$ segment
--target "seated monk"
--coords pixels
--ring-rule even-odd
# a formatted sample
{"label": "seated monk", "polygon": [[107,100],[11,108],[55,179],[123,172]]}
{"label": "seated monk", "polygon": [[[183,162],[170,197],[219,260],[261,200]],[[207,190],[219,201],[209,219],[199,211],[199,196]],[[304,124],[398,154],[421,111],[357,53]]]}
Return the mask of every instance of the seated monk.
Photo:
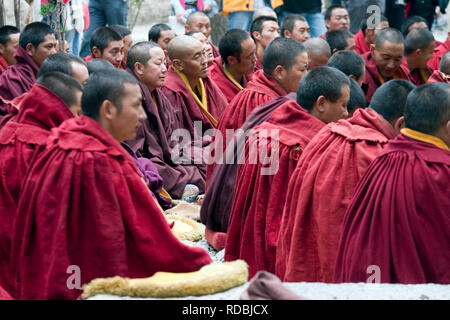
{"label": "seated monk", "polygon": [[278,24],[278,20],[274,17],[266,16],[260,16],[252,21],[250,28],[250,34],[255,43],[256,47],[256,56],[257,60],[255,66],[255,71],[262,69],[262,64],[264,53],[269,44],[276,38],[280,37],[280,28]]}
{"label": "seated monk", "polygon": [[188,130],[192,137],[199,134],[194,134],[195,129],[195,125],[194,121],[200,121],[202,128],[200,134],[203,134],[206,130],[215,128],[226,106],[226,100],[217,85],[207,77],[208,73],[208,67],[204,51],[204,47],[200,41],[190,36],[183,35],[175,37],[169,44],[168,49],[169,58],[172,62],[167,74],[162,91],[181,118],[181,127]]}
{"label": "seated monk", "polygon": [[398,30],[391,28],[386,28],[379,31],[374,42],[370,47],[370,52],[363,55],[363,57],[366,63],[366,72],[362,87],[365,92],[367,101],[370,103],[371,99],[377,88],[386,82],[392,79],[400,79],[409,80],[408,71],[406,67],[402,65],[402,60],[404,56],[404,40],[402,35]]}
{"label": "seated monk", "polygon": [[191,31],[199,31],[204,34],[212,49],[213,54],[214,58],[219,57],[219,52],[212,42],[209,41],[210,36],[211,32],[211,24],[210,19],[204,12],[200,11],[195,11],[188,15],[186,20],[185,29],[185,34]]}
{"label": "seated monk", "polygon": [[123,37],[116,31],[109,27],[100,27],[95,30],[92,35],[89,43],[92,54],[83,59],[87,62],[95,58],[99,59],[104,59],[108,61],[116,68],[121,68],[124,54],[124,44]]}
{"label": "seated monk", "polygon": [[[56,53],[57,42],[55,38],[54,31],[47,24],[40,22],[33,22],[25,27],[20,35],[19,42],[19,46],[14,56],[17,62],[3,71],[0,76],[0,97],[6,100],[11,100],[29,91],[35,82],[36,76],[43,61],[50,55]],[[7,113],[7,109],[2,105],[0,108],[0,117],[2,117]]]}
{"label": "seated monk", "polygon": [[364,93],[358,83],[354,80],[350,78],[350,98],[347,105],[348,114],[348,118],[351,118],[354,114],[357,109],[362,108],[366,108],[367,104]]}
{"label": "seated monk", "polygon": [[0,73],[9,66],[15,64],[16,60],[14,56],[19,46],[20,31],[16,26],[5,25],[0,28]]}
{"label": "seated monk", "polygon": [[333,282],[334,268],[341,232],[343,217],[358,182],[371,162],[400,131],[403,125],[403,116],[406,99],[409,93],[415,86],[406,80],[392,80],[381,86],[374,96],[368,109],[357,109],[351,118],[330,124],[320,131],[310,142],[303,152],[293,175],[286,195],[287,199],[280,228],[276,255],[276,275],[285,282]]}
{"label": "seated monk", "polygon": [[254,70],[256,62],[256,47],[254,42],[247,32],[240,29],[231,29],[224,34],[219,43],[219,48],[220,56],[215,59],[212,65],[209,69],[209,76],[219,87],[226,98],[228,103],[242,90],[247,86],[249,76]]}
{"label": "seated monk", "polygon": [[138,156],[150,159],[156,166],[163,180],[164,189],[175,199],[180,199],[187,184],[193,184],[199,187],[201,193],[205,192],[205,176],[204,166],[192,164],[177,164],[172,161],[172,153],[173,142],[170,137],[174,131],[180,128],[178,120],[170,102],[161,91],[167,72],[164,53],[160,46],[152,42],[139,42],[130,48],[127,61],[128,71],[139,81],[139,85],[143,99],[142,104],[147,116],[138,130],[135,138],[126,142]]}
{"label": "seated monk", "polygon": [[420,29],[415,29],[409,32],[405,39],[404,46],[405,44],[405,56],[409,70],[410,81],[417,86],[418,86],[427,82],[433,71],[427,66],[427,62],[433,57],[433,53],[435,46],[435,40],[433,34],[427,29],[418,28]]}
{"label": "seated monk", "polygon": [[[275,110],[266,122],[254,128],[246,144],[242,162],[239,166],[225,249],[225,260],[244,259],[249,266],[249,278],[254,276],[258,271],[264,270],[275,274],[275,264],[278,236],[289,181],[303,151],[314,136],[327,124],[347,117],[347,103],[350,97],[350,79],[339,70],[328,67],[317,67],[306,74],[301,81],[297,93],[297,103],[287,102]],[[260,150],[268,150],[263,156]]]}
{"label": "seated monk", "polygon": [[427,65],[434,71],[439,69],[440,63],[440,61],[444,54],[446,54],[449,50],[450,52],[450,32],[449,30],[448,35],[448,36],[445,42],[438,44],[436,44],[435,50],[434,50],[432,59],[429,60]]}
{"label": "seated monk", "polygon": [[362,85],[365,75],[366,70],[365,67],[365,61],[360,55],[353,51],[346,50],[342,50],[337,52],[332,55],[328,62],[328,66],[333,67],[341,71],[352,79],[356,81],[360,87]]}
{"label": "seated monk", "polygon": [[339,30],[334,30],[327,33],[325,39],[328,43],[333,54],[339,51],[345,50],[349,50],[353,51],[355,47],[355,41],[353,35],[350,31],[338,29]]}
{"label": "seated monk", "polygon": [[57,127],[65,120],[81,114],[81,99],[82,87],[76,80],[69,76],[58,72],[49,72],[38,76],[37,82],[27,94],[21,103],[21,108],[15,121],[10,121],[0,131],[0,170],[2,174],[0,180],[0,237],[0,284],[13,295],[13,279],[8,271],[11,245],[12,230],[22,186],[29,168],[33,163],[37,155],[45,145],[51,129]]}
{"label": "seated monk", "polygon": [[419,86],[410,93],[407,99],[404,113],[405,127],[397,137],[391,141],[370,165],[358,184],[345,214],[334,276],[335,282],[367,282],[415,284],[425,283],[450,284],[450,232],[449,217],[450,199],[448,192],[450,173],[450,86],[443,83],[433,83]]}
{"label": "seated monk", "polygon": [[213,61],[215,58],[213,52],[212,45],[207,39],[201,31],[195,30],[193,30],[188,32],[187,31],[186,35],[191,36],[196,39],[200,41],[203,45],[204,46],[204,50],[207,61],[208,67],[212,66]]}
{"label": "seated monk", "polygon": [[308,70],[312,69],[319,66],[327,66],[329,60],[331,56],[331,50],[329,45],[324,39],[318,38],[312,38],[303,43],[307,51],[308,57]]}
{"label": "seated monk", "polygon": [[355,52],[362,55],[370,51],[370,45],[373,44],[377,33],[381,30],[385,28],[389,28],[389,22],[386,17],[381,15],[379,19],[371,19],[372,24],[368,26],[367,24],[369,16],[362,20],[361,25],[359,32],[354,35],[355,43]]}
{"label": "seated monk", "polygon": [[126,65],[127,55],[130,48],[133,43],[132,34],[131,30],[121,25],[111,25],[110,28],[117,32],[122,38],[123,40],[124,45],[123,50],[123,57],[120,68],[125,69],[126,69]]}
{"label": "seated monk", "polygon": [[168,25],[164,24],[155,24],[157,25],[153,25],[149,31],[148,36],[148,41],[153,42],[154,42],[160,45],[163,50],[165,54],[166,60],[166,66],[168,67],[171,63],[168,57],[167,50],[168,45],[170,42],[175,36],[174,32],[172,30]]}
{"label": "seated monk", "polygon": [[45,149],[34,162],[24,183],[18,207],[18,213],[12,240],[11,269],[17,281],[17,299],[76,299],[82,292],[77,288],[69,289],[68,267],[75,266],[79,267],[80,284],[89,283],[92,279],[117,276],[135,278],[146,278],[159,271],[176,272],[189,272],[198,270],[205,265],[211,263],[211,258],[204,249],[185,246],[173,234],[160,208],[139,174],[129,153],[121,147],[120,142],[134,138],[137,130],[146,116],[141,104],[142,98],[137,80],[126,71],[114,69],[92,74],[89,78],[82,97],[83,117],[65,121],[60,127],[52,131]]}
{"label": "seated monk", "polygon": [[282,20],[281,29],[280,33],[282,37],[291,38],[303,44],[306,41],[311,38],[310,27],[305,17],[299,14],[290,14]]}
{"label": "seated monk", "polygon": [[429,77],[428,83],[443,82],[449,84],[450,84],[450,51],[448,52],[442,56],[442,58],[440,62],[440,66],[439,70],[434,71],[430,78]]}

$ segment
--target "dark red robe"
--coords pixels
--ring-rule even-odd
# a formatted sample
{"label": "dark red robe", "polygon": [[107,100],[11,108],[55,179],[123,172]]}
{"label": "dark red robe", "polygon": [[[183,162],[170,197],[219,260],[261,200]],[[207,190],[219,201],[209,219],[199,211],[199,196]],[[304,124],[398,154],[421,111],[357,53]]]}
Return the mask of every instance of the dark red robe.
{"label": "dark red robe", "polygon": [[81,290],[68,288],[70,273],[69,266],[79,266],[82,285],[96,278],[118,276],[135,278],[148,277],[159,271],[176,272],[193,272],[212,261],[206,250],[185,246],[173,235],[167,222],[152,195],[140,176],[130,156],[112,136],[93,119],[84,116],[78,119],[67,120],[58,128],[53,130],[46,147],[30,169],[22,190],[13,236],[11,259],[11,268],[18,282],[17,299],[75,299],[81,294]]}
{"label": "dark red robe", "polygon": [[220,55],[219,51],[215,45],[210,41],[208,41],[212,49],[212,51],[214,58],[220,57]]}
{"label": "dark red robe", "polygon": [[445,83],[450,84],[450,75],[447,75],[443,73],[438,70],[435,70],[428,80],[427,84],[428,83],[444,82]]}
{"label": "dark red robe", "polygon": [[335,270],[335,282],[365,282],[378,273],[382,283],[402,283],[406,284],[431,283],[450,284],[450,225],[449,217],[450,199],[449,195],[450,167],[450,152],[427,142],[417,140],[400,134],[382,152],[370,165],[358,185],[345,215]]}
{"label": "dark red robe", "polygon": [[[219,57],[215,59],[214,58],[213,63],[209,69],[209,78],[214,81],[221,91],[226,98],[228,103],[242,90],[231,81],[226,75],[223,69],[223,61],[221,57]],[[244,75],[241,85],[244,89],[247,84],[247,80]]]}
{"label": "dark red robe", "polygon": [[363,31],[362,30],[358,30],[360,31],[354,35],[355,45],[355,52],[359,54],[360,55],[362,55],[370,51],[370,49],[365,40]]}
{"label": "dark red robe", "polygon": [[0,286],[0,300],[13,300],[13,299],[7,291]]}
{"label": "dark red robe", "polygon": [[[160,175],[163,179],[163,185],[165,189],[173,198],[178,199],[182,196],[186,184],[193,184],[199,187],[201,193],[205,192],[205,179],[206,169],[204,165],[198,164],[185,165],[179,164],[175,164],[172,160],[171,151],[177,141],[171,141],[171,136],[174,131],[180,128],[180,123],[174,108],[166,97],[162,93],[160,89],[155,89],[152,96],[147,87],[141,82],[139,84],[143,98],[142,104],[147,116],[147,120],[143,122],[137,133],[136,138],[127,143],[138,156],[150,159],[156,166]],[[157,101],[157,107],[153,99],[153,98]],[[128,71],[133,74],[129,69]]]}
{"label": "dark red robe", "polygon": [[0,170],[1,174],[0,179],[0,230],[0,283],[11,293],[12,280],[8,271],[9,265],[10,244],[11,240],[13,225],[22,185],[28,169],[32,164],[40,150],[44,146],[51,129],[58,126],[65,120],[73,116],[66,104],[52,92],[39,84],[35,84],[23,100],[16,121],[10,121],[0,131]]}
{"label": "dark red robe", "polygon": [[427,64],[433,71],[441,69],[440,68],[440,62],[442,57],[446,52],[450,51],[450,37],[447,37],[446,41],[438,45],[437,43],[433,54],[433,58],[429,60]]}
{"label": "dark red robe", "polygon": [[8,63],[6,61],[3,56],[0,55],[0,73],[8,67],[9,67]]}
{"label": "dark red robe", "polygon": [[[378,87],[379,87],[383,84],[380,78],[377,67],[374,60],[371,52],[370,51],[362,56],[365,61],[366,65],[366,70],[365,77],[363,81],[362,88],[365,93],[366,99],[369,103],[373,95]],[[409,81],[409,70],[402,63],[399,67],[395,73],[394,76],[388,79],[384,79],[384,81],[388,81],[392,79],[403,79]]]}
{"label": "dark red robe", "polygon": [[206,225],[205,239],[216,249],[220,250],[225,247],[225,243],[235,186],[236,177],[238,168],[238,153],[237,146],[245,144],[246,137],[245,132],[262,123],[268,119],[274,110],[275,110],[284,103],[289,100],[295,101],[296,96],[294,92],[288,95],[276,98],[254,109],[241,128],[241,133],[237,132],[233,139],[229,143],[224,154],[224,159],[231,159],[231,161],[222,160],[222,163],[217,165],[210,179],[202,205],[200,215],[202,223]]}
{"label": "dark red robe", "polygon": [[423,76],[421,70],[422,69],[417,69],[417,68],[409,72],[409,76],[410,80],[414,85],[419,86],[426,83],[429,79],[433,72],[430,68],[427,67],[427,68],[423,70],[424,74]]}
{"label": "dark red robe", "polygon": [[[249,277],[253,277],[258,271],[263,270],[275,273],[275,264],[277,240],[289,181],[296,166],[302,152],[314,135],[318,133],[325,124],[302,108],[293,101],[288,101],[275,110],[267,121],[253,130],[254,136],[249,137],[246,144],[245,164],[239,165],[225,250],[225,261],[231,261],[237,259],[244,259],[249,264]],[[260,159],[256,165],[252,159],[259,150],[265,147],[272,152],[272,164],[277,166],[274,171],[265,175],[261,170],[269,168],[269,164],[263,164]],[[278,130],[279,136],[271,136],[272,130]],[[271,150],[272,146],[278,149],[278,154]],[[264,138],[264,131],[268,133],[270,138]]]}
{"label": "dark red robe", "polygon": [[285,282],[332,282],[343,218],[358,181],[371,162],[395,135],[395,131],[389,122],[371,108],[356,110],[352,118],[329,124],[324,128],[313,138],[304,151],[294,172],[287,193],[287,198],[280,230],[276,255],[276,275]]}

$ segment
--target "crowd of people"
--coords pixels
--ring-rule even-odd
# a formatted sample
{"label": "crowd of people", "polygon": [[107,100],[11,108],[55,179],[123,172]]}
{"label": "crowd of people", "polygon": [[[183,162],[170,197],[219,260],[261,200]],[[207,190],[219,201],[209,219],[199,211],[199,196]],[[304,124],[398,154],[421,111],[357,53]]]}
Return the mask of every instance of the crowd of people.
{"label": "crowd of people", "polygon": [[425,18],[411,15],[399,29],[390,26],[390,20],[383,16],[362,18],[359,30],[353,35],[347,7],[335,3],[324,11],[324,33],[313,33],[309,18],[286,10],[283,15],[267,7],[254,13],[248,27],[229,28],[216,46],[210,41],[211,19],[203,10],[195,10],[186,17],[183,35],[177,35],[166,23],[151,26],[147,41],[133,43],[132,32],[121,23],[97,27],[82,44],[83,57],[60,51],[54,30],[44,22],[32,22],[21,30],[12,26],[0,27],[0,278],[0,298],[29,299],[77,299],[81,288],[68,288],[68,267],[77,266],[81,271],[81,283],[112,276],[146,278],[159,271],[182,273],[196,271],[213,261],[205,250],[185,245],[177,239],[163,213],[178,199],[189,201],[204,193],[200,214],[208,243],[217,250],[225,250],[225,261],[241,259],[249,265],[249,279],[260,271],[269,271],[285,282],[366,282],[374,265],[378,268],[380,282],[413,284],[420,283],[450,284],[450,150],[450,34],[444,43],[436,41]]}

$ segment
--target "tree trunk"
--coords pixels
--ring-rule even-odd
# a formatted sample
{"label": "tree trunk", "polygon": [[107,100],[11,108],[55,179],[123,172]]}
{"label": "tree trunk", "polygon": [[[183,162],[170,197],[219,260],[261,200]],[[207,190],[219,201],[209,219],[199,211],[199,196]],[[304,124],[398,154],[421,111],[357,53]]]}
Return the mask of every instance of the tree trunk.
{"label": "tree trunk", "polygon": [[14,9],[15,15],[16,27],[20,29],[20,0],[14,0]]}
{"label": "tree trunk", "polygon": [[0,0],[0,27],[5,25],[4,14],[4,3],[3,1],[5,0]]}

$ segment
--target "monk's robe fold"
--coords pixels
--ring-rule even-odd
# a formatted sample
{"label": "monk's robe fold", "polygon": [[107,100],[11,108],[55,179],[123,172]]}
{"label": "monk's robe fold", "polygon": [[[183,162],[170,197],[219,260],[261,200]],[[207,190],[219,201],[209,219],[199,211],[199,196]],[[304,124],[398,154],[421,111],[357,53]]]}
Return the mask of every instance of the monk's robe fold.
{"label": "monk's robe fold", "polygon": [[362,30],[358,30],[360,31],[353,36],[355,41],[355,47],[354,51],[360,55],[362,55],[370,51],[370,49],[365,40],[363,31]]}
{"label": "monk's robe fold", "polygon": [[[237,259],[244,259],[249,266],[249,278],[261,270],[265,270],[275,274],[275,264],[277,240],[289,181],[296,166],[302,152],[309,142],[320,130],[325,124],[302,108],[293,101],[288,101],[274,111],[268,121],[256,127],[253,132],[254,136],[249,137],[246,144],[245,163],[239,166],[225,249],[225,260],[229,261]],[[267,151],[267,155],[271,157],[271,163],[267,164],[260,160],[253,161],[264,147]],[[278,149],[278,154],[274,153],[272,147]],[[278,136],[273,136],[273,132],[278,132]],[[265,175],[262,170],[268,170]]]}
{"label": "monk's robe fold", "polygon": [[10,276],[8,270],[10,247],[13,225],[22,184],[25,179],[27,171],[32,164],[37,155],[45,145],[46,141],[51,129],[58,126],[65,120],[74,117],[63,101],[52,92],[43,86],[36,83],[22,101],[22,106],[15,121],[8,122],[0,131],[0,181],[0,283],[10,292]]}
{"label": "monk's robe fold", "polygon": [[220,54],[218,48],[210,41],[208,41],[212,49],[212,51],[214,58],[220,57]]}
{"label": "monk's robe fold", "polygon": [[[193,92],[188,83],[183,80],[179,73],[174,70],[173,65],[168,70],[164,85],[161,89],[163,93],[168,99],[177,112],[181,117],[181,128],[188,129],[193,138],[194,136],[194,121],[202,121],[202,134],[209,129],[216,128],[218,122],[227,104],[226,99],[215,83],[210,78],[199,79],[199,83],[198,87],[200,96]],[[202,92],[202,87],[205,90]]]}
{"label": "monk's robe fold", "polygon": [[429,78],[427,83],[432,83],[441,82],[445,83],[450,84],[450,75],[447,75],[443,73],[438,70],[435,70]]}
{"label": "monk's robe fold", "polygon": [[362,175],[372,161],[395,135],[394,129],[383,117],[373,110],[369,108],[356,110],[352,118],[328,124],[313,138],[303,152],[289,185],[278,241],[276,263],[276,273],[284,282],[332,282],[343,218],[356,186]]}
{"label": "monk's robe fold", "polygon": [[224,65],[223,61],[221,57],[217,57],[217,58],[213,60],[213,64],[209,67],[209,78],[214,81],[221,91],[227,100],[228,104],[243,88],[245,88],[247,84],[247,80],[245,76],[243,78],[242,83],[238,82],[230,73],[224,70]]}
{"label": "monk's robe fold", "polygon": [[402,79],[410,81],[408,74],[409,74],[409,71],[405,65],[401,64],[392,77],[388,79],[383,79],[379,73],[371,52],[370,51],[362,55],[363,59],[365,60],[366,70],[365,76],[363,81],[362,88],[365,94],[367,102],[370,102],[373,95],[378,88],[384,83],[392,79]]}
{"label": "monk's robe fold", "polygon": [[[345,215],[335,270],[335,282],[366,282],[369,277],[375,278],[375,271],[381,282],[410,284],[425,283],[450,284],[450,222],[449,217],[450,199],[449,194],[450,168],[450,153],[447,146],[440,139],[408,129],[403,129],[401,134],[391,141],[377,158],[370,165],[358,185]],[[405,136],[411,132],[415,133],[413,138]]]}
{"label": "monk's robe fold", "polygon": [[0,300],[13,300],[13,299],[7,291],[0,286]]}
{"label": "monk's robe fold", "polygon": [[447,37],[446,41],[438,45],[437,42],[433,53],[433,57],[427,63],[428,67],[435,71],[440,69],[440,62],[443,55],[449,51],[450,51],[450,37]]}
{"label": "monk's robe fold", "polygon": [[17,299],[76,299],[82,290],[68,289],[67,283],[71,283],[69,266],[79,266],[82,285],[96,278],[118,276],[136,278],[149,277],[158,271],[177,272],[193,272],[212,261],[204,249],[185,246],[172,234],[169,226],[158,205],[140,176],[130,156],[110,134],[91,118],[84,116],[78,119],[67,120],[60,127],[53,130],[47,142],[46,150],[42,152],[31,168],[22,189],[14,231],[11,256],[12,270],[17,278]]}
{"label": "monk's robe fold", "polygon": [[143,83],[139,82],[143,100],[142,105],[148,118],[143,122],[137,133],[135,139],[126,142],[131,147],[138,157],[142,157],[150,159],[157,168],[159,173],[163,180],[163,187],[172,197],[177,199],[181,198],[186,184],[193,184],[199,187],[201,194],[205,189],[205,179],[206,169],[204,165],[200,164],[187,164],[189,165],[175,164],[172,160],[171,151],[177,142],[171,140],[171,136],[174,131],[180,128],[180,120],[181,114],[176,111],[182,110],[172,106],[170,102],[158,87],[151,93]]}
{"label": "monk's robe fold", "polygon": [[429,67],[426,67],[428,68],[422,69],[417,68],[409,72],[409,76],[410,80],[414,85],[419,86],[428,82],[429,79],[433,72]]}

